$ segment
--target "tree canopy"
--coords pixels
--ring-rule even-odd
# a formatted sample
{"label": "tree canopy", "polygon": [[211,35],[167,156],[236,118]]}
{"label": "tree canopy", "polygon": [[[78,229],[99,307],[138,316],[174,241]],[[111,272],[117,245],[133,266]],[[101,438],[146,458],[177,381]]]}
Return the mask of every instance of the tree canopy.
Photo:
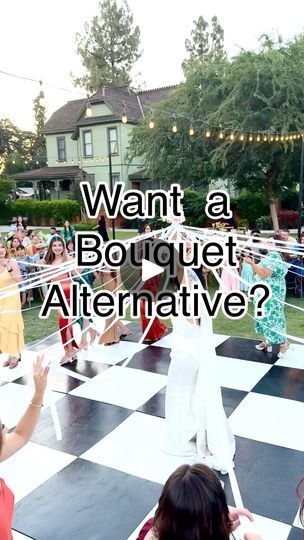
{"label": "tree canopy", "polygon": [[36,168],[41,165],[37,151],[37,138],[35,133],[22,130],[16,126],[8,119],[0,119],[0,175],[11,174],[27,170]]}
{"label": "tree canopy", "polygon": [[[185,82],[180,85],[168,101],[155,110],[155,128],[150,130],[145,119],[133,130],[130,148],[130,156],[143,156],[145,166],[152,177],[160,179],[164,183],[179,182],[184,186],[204,185],[214,178],[228,178],[236,187],[267,193],[274,226],[278,227],[274,201],[284,189],[299,181],[299,144],[291,142],[264,142],[263,137],[275,132],[282,133],[294,131],[302,133],[304,126],[304,87],[302,83],[302,75],[304,68],[304,33],[286,43],[263,36],[258,52],[242,51],[232,59],[217,55],[208,55],[203,61],[193,58],[185,71]],[[260,142],[249,142],[250,130],[261,131]],[[234,140],[224,136],[220,141],[218,137],[220,126],[224,134],[235,132]],[[175,114],[177,133],[171,132]],[[242,141],[238,139],[242,130],[247,134]],[[194,134],[190,137],[189,128],[192,122]],[[211,136],[206,138],[204,134],[208,128]]]}
{"label": "tree canopy", "polygon": [[83,36],[79,32],[76,36],[77,52],[87,73],[82,77],[74,77],[74,81],[75,85],[84,87],[89,91],[95,91],[102,86],[128,86],[131,81],[130,72],[134,64],[142,54],[139,52],[140,34],[139,27],[133,25],[133,17],[125,0],[119,8],[116,0],[103,0],[98,7],[99,12],[97,16],[94,16],[90,23],[85,23]]}

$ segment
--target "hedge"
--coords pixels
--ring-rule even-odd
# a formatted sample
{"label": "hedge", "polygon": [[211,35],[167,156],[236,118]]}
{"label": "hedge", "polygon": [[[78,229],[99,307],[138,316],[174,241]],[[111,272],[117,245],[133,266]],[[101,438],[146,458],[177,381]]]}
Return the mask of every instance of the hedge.
{"label": "hedge", "polygon": [[72,222],[78,221],[81,214],[81,205],[77,201],[71,200],[45,201],[29,200],[20,200],[16,201],[13,201],[8,204],[5,210],[6,217],[9,213],[10,218],[20,215],[28,218],[28,223],[31,225],[45,226],[52,225],[62,226],[65,220],[68,220]]}

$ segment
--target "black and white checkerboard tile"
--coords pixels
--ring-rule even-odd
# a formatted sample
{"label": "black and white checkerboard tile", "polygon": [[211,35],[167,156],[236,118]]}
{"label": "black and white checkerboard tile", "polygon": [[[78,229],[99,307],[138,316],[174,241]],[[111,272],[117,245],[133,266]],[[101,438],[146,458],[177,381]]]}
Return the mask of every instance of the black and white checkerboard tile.
{"label": "black and white checkerboard tile", "polygon": [[[111,347],[92,346],[88,352],[82,352],[76,366],[66,368],[54,367],[50,374],[50,391],[38,426],[30,443],[18,453],[0,466],[0,475],[15,492],[16,504],[13,526],[15,539],[30,538],[37,540],[135,540],[139,526],[153,512],[164,482],[174,469],[185,460],[165,455],[161,448],[164,430],[164,410],[165,390],[172,335],[168,335],[152,346],[138,345],[138,327],[132,322],[133,333],[128,340]],[[298,481],[304,476],[304,440],[303,429],[304,407],[304,346],[295,346],[285,359],[278,360],[276,355],[255,351],[253,340],[215,335],[218,358],[218,371],[225,409],[237,441],[236,472],[244,503],[255,514],[257,527],[265,540],[301,540],[304,534],[297,516],[299,503],[295,492]],[[31,395],[31,355],[25,353],[23,360],[15,370],[1,368],[0,407],[2,420],[9,427],[13,427],[24,410]],[[51,399],[55,399],[63,434],[62,440],[57,442],[48,405]],[[229,503],[233,504],[229,480],[223,476]],[[60,346],[56,343],[47,352],[54,357],[60,353]],[[121,367],[121,361],[134,354],[128,367]],[[77,380],[69,376],[70,369],[80,376]]]}

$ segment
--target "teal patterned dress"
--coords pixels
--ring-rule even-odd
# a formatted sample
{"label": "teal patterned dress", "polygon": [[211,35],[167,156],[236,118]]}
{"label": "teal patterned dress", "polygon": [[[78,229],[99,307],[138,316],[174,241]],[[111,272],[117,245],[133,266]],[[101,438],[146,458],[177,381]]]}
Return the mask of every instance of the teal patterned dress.
{"label": "teal patterned dress", "polygon": [[[274,271],[268,278],[262,278],[255,273],[254,282],[263,282],[269,285],[272,292],[272,296],[264,305],[264,317],[256,321],[255,329],[256,333],[263,334],[267,343],[272,344],[278,344],[286,342],[286,324],[284,312],[284,304],[286,293],[286,287],[285,276],[288,270],[288,265],[283,260],[281,256],[277,251],[272,251],[257,265],[261,268],[266,268]],[[258,293],[253,301],[256,302],[258,299]]]}

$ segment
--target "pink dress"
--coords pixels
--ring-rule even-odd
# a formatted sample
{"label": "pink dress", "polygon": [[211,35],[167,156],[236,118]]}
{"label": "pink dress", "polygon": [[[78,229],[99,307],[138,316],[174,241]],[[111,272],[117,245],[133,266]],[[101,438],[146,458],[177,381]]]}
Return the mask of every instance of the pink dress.
{"label": "pink dress", "polygon": [[225,291],[240,290],[240,282],[238,270],[237,268],[228,267],[224,266],[222,270],[221,279],[222,280],[222,284],[220,288],[220,290]]}

